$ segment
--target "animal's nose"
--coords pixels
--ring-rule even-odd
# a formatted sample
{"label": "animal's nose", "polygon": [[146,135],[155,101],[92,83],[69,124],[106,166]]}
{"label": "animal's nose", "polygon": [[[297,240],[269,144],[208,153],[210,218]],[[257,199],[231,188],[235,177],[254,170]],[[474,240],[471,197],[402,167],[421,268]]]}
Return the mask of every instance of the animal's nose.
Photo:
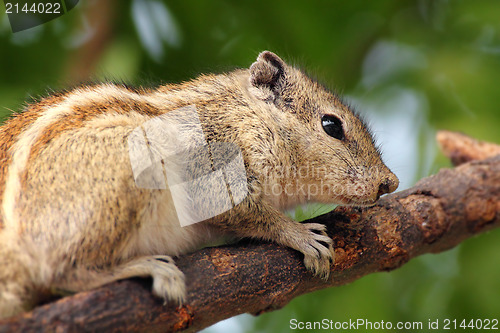
{"label": "animal's nose", "polygon": [[399,184],[399,180],[395,175],[391,173],[391,175],[383,179],[379,187],[377,195],[377,200],[381,196],[388,193],[394,192],[397,188]]}

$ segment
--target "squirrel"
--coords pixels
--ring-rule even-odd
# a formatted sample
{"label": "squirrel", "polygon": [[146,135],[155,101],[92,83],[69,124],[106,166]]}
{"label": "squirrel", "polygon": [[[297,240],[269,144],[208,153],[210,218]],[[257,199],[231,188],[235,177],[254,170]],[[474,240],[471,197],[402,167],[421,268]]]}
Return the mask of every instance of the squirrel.
{"label": "squirrel", "polygon": [[[247,237],[269,241],[300,251],[304,256],[305,267],[318,276],[327,278],[335,255],[332,242],[323,224],[297,222],[286,216],[284,210],[307,201],[363,206],[374,204],[381,195],[395,191],[400,181],[383,162],[369,130],[358,114],[320,84],[273,53],[265,50],[250,67],[218,75],[203,75],[189,82],[163,85],[155,88],[133,88],[120,84],[107,83],[81,86],[72,90],[56,93],[31,104],[0,127],[0,318],[29,310],[58,291],[77,292],[92,289],[117,280],[133,277],[153,277],[152,293],[161,299],[179,304],[187,301],[184,275],[176,266],[172,258],[228,237],[235,239]],[[145,168],[138,177],[133,162],[143,158],[131,155],[139,146],[130,140],[134,133],[147,133],[150,122],[171,114],[178,118],[159,130],[158,137],[168,143],[184,145],[176,153],[188,152],[173,171],[191,173],[193,207],[220,204],[221,193],[229,193],[230,209],[215,210],[184,225],[175,199],[185,200],[168,188],[184,181],[167,175],[167,186],[138,186],[141,177],[154,177],[155,170]],[[237,148],[218,155],[235,162],[237,176],[226,170],[222,180],[240,179],[230,186],[205,184],[210,172],[198,172],[200,151],[212,150],[209,159],[213,170],[217,141]],[[142,142],[153,152],[155,136]],[[197,123],[181,121],[194,113]],[[169,164],[167,159],[155,162],[162,167]]]}

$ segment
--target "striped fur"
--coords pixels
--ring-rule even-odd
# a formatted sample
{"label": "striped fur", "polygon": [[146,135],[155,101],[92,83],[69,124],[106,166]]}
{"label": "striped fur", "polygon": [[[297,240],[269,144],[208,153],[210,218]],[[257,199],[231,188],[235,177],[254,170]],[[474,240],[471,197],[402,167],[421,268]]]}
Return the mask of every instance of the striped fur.
{"label": "striped fur", "polygon": [[[301,224],[286,217],[280,210],[308,200],[350,204],[371,204],[379,197],[383,183],[392,192],[397,186],[397,179],[384,164],[369,132],[359,118],[334,95],[296,69],[287,65],[273,53],[263,52],[249,69],[220,75],[207,75],[186,83],[162,86],[155,89],[133,89],[109,83],[82,87],[47,97],[31,105],[0,127],[0,318],[31,308],[55,288],[78,291],[96,287],[119,279],[137,276],[154,276],[153,293],[167,300],[183,302],[186,295],[183,275],[169,256],[182,254],[225,237],[251,237],[270,240],[303,252],[305,266],[316,274],[327,276],[334,253],[331,239],[326,236],[323,225]],[[140,188],[135,183],[128,153],[127,138],[134,129],[157,117],[186,106],[196,107],[206,141],[232,143],[241,150],[245,166],[248,194],[242,202],[229,211],[200,223],[180,227],[170,190]],[[342,121],[345,134],[344,141],[331,139],[321,128],[321,116],[330,113]],[[272,193],[275,187],[285,185],[293,189],[314,185],[327,190],[323,193]],[[274,172],[312,166],[324,172],[303,177]],[[211,195],[196,198],[196,204],[203,208],[219,197],[221,189],[213,187]],[[164,137],[173,139],[177,132],[175,128],[165,128]],[[206,184],[195,178],[195,189],[203,189]],[[376,168],[376,173],[363,172],[368,168]],[[186,149],[197,149],[192,141]],[[341,194],[332,190],[341,188]]]}

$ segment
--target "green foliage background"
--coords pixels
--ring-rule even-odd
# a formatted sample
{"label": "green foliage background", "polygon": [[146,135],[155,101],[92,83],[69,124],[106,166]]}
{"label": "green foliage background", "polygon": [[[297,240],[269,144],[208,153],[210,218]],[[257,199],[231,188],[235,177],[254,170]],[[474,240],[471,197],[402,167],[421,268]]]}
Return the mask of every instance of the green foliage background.
{"label": "green foliage background", "polygon": [[[499,122],[500,32],[500,2],[496,0],[467,0],[289,1],[231,1],[227,0],[201,1],[120,0],[108,2],[112,13],[104,20],[111,29],[109,36],[97,51],[97,61],[88,73],[92,80],[115,79],[134,84],[145,84],[183,81],[203,72],[218,72],[249,66],[260,50],[271,49],[290,62],[299,64],[328,85],[338,89],[360,105],[379,105],[378,111],[384,118],[384,106],[391,101],[391,90],[409,91],[420,100],[416,110],[425,123],[416,122],[411,130],[416,133],[417,143],[414,149],[402,142],[400,147],[414,150],[416,171],[406,182],[410,185],[419,178],[448,165],[447,160],[434,152],[434,129],[458,130],[484,140],[500,142]],[[217,331],[228,327],[240,331],[289,332],[289,319],[294,318],[304,321],[328,319],[339,321],[362,318],[373,321],[423,321],[425,326],[429,319],[445,319],[500,318],[500,268],[498,255],[500,235],[498,230],[467,241],[457,248],[445,253],[420,257],[394,272],[367,276],[347,286],[317,292],[297,298],[282,310],[263,315],[255,319],[247,317],[211,329]],[[28,31],[12,34],[4,10],[0,10],[0,115],[3,119],[13,111],[20,111],[25,100],[77,83],[72,73],[81,66],[80,52],[93,32],[100,33],[99,26],[93,25],[92,8],[103,1],[82,1],[77,7],[59,19]],[[390,116],[413,117],[403,106]],[[384,156],[389,160],[398,151],[390,151]],[[298,215],[310,214],[300,209]],[[399,171],[406,169],[403,163]]]}

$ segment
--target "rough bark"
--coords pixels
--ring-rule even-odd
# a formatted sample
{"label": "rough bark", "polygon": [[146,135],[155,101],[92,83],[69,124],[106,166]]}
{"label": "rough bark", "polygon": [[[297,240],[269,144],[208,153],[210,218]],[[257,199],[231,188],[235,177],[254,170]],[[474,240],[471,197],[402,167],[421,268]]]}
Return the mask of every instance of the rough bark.
{"label": "rough bark", "polygon": [[[337,257],[327,282],[313,276],[304,268],[299,252],[273,244],[245,241],[232,245],[206,249],[178,258],[177,264],[187,277],[188,301],[183,307],[165,306],[150,293],[150,280],[143,279],[120,281],[92,291],[80,293],[39,307],[32,311],[0,322],[0,331],[55,331],[60,332],[87,331],[196,331],[222,320],[246,312],[256,314],[281,308],[296,296],[316,290],[348,283],[370,273],[396,269],[412,258],[425,253],[440,252],[455,246],[466,238],[499,226],[500,222],[500,155],[485,160],[469,162],[453,169],[443,169],[436,175],[423,179],[410,189],[383,197],[375,206],[368,208],[339,207],[334,211],[312,220],[328,225],[328,233],[333,238]],[[451,157],[463,156],[455,160],[462,162],[472,156],[486,157],[497,152],[493,144],[481,145],[476,141],[450,132],[439,134],[439,141],[452,148],[444,151]],[[489,153],[480,150],[486,146]]]}
{"label": "rough bark", "polygon": [[454,165],[459,165],[474,160],[480,160],[500,154],[500,146],[496,144],[477,140],[473,138],[469,137],[464,134],[456,132],[446,131],[442,130],[437,133],[437,140],[440,147],[444,154],[451,160]]}

